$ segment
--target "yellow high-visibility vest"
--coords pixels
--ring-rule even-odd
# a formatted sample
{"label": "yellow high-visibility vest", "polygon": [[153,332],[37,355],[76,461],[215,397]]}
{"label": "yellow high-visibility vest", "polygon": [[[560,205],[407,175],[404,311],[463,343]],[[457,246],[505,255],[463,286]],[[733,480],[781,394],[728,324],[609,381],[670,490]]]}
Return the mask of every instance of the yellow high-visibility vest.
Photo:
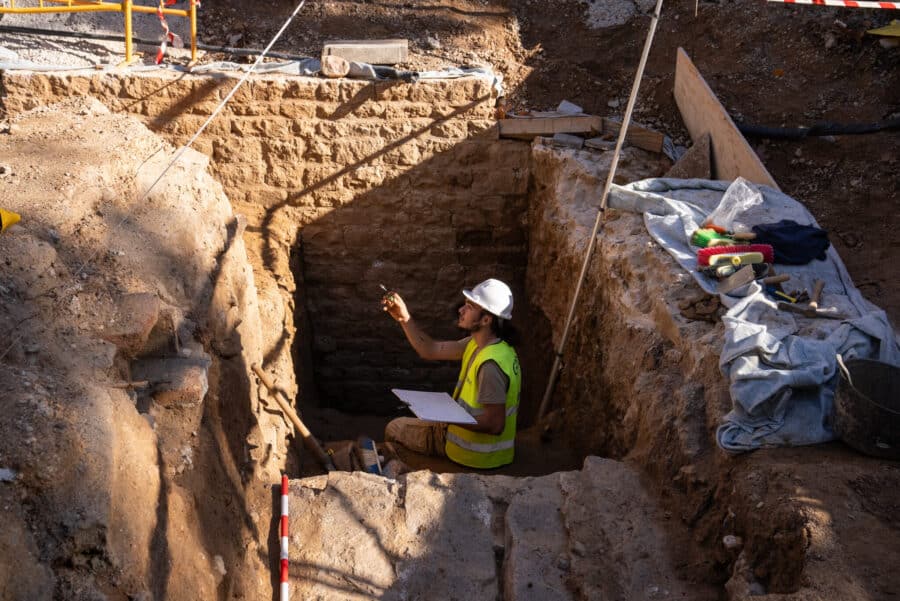
{"label": "yellow high-visibility vest", "polygon": [[515,350],[508,344],[502,341],[488,346],[480,350],[472,361],[472,356],[476,349],[475,340],[470,340],[464,352],[459,379],[454,396],[460,404],[472,415],[477,416],[484,411],[484,406],[478,403],[478,370],[485,361],[494,360],[509,380],[505,406],[506,410],[505,427],[499,435],[475,432],[452,424],[448,426],[445,450],[448,458],[459,464],[476,468],[493,468],[512,463],[514,455],[514,440],[516,432],[516,422],[521,384],[521,369]]}

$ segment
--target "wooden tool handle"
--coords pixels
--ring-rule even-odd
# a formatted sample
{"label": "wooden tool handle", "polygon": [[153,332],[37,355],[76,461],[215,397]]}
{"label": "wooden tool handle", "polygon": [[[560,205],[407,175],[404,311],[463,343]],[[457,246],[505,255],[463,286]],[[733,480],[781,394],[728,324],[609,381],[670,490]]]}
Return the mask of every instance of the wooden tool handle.
{"label": "wooden tool handle", "polygon": [[750,241],[755,240],[756,234],[752,232],[736,232],[730,235],[734,240],[739,241]]}
{"label": "wooden tool handle", "polygon": [[815,280],[813,290],[810,296],[809,307],[813,309],[818,309],[818,305],[824,288],[825,283],[824,280]]}
{"label": "wooden tool handle", "polygon": [[282,392],[276,388],[269,377],[257,364],[253,364],[251,367],[265,387],[274,394],[276,400],[281,408],[300,433],[305,445],[313,454],[327,471],[335,471],[336,468],[332,459],[322,448],[302,421],[283,396]]}
{"label": "wooden tool handle", "polygon": [[769,276],[762,279],[761,283],[765,285],[776,284],[786,282],[792,277],[788,274],[778,274],[780,275]]}

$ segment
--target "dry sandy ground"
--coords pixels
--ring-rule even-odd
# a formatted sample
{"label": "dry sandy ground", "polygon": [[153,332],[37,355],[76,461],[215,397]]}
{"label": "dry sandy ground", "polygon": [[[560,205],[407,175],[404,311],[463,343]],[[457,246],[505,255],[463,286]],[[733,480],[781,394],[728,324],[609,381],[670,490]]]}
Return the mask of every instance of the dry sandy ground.
{"label": "dry sandy ground", "polygon": [[[723,0],[699,3],[677,2],[665,3],[635,111],[635,119],[670,135],[677,144],[690,145],[672,96],[676,47],[684,47],[735,120],[757,125],[795,127],[827,122],[842,124],[873,123],[900,119],[900,49],[883,47],[865,30],[888,23],[891,11],[788,6],[777,3]],[[456,65],[489,65],[503,76],[510,108],[548,109],[567,99],[598,115],[622,116],[654,5],[650,0],[424,0],[406,3],[354,0],[307,2],[272,50],[302,56],[318,56],[324,41],[344,38],[409,38],[411,55],[406,68],[421,70]],[[895,131],[786,141],[754,139],[749,140],[783,190],[807,205],[830,235],[862,293],[887,311],[894,323],[900,322],[900,281],[889,275],[900,259],[900,238],[894,229],[900,206],[900,132]],[[249,6],[234,0],[205,3],[200,12],[200,40],[209,44],[263,49],[295,7],[283,0]],[[116,62],[115,44],[30,38],[3,33],[0,43],[34,61],[86,64]],[[6,16],[1,24],[120,34],[121,15],[96,16]],[[154,41],[162,32],[153,15],[136,19],[137,35]],[[184,33],[184,19],[170,18],[172,28]],[[217,54],[204,54],[203,61],[230,58]],[[185,61],[184,52],[172,60]]]}
{"label": "dry sandy ground", "polygon": [[[897,119],[900,108],[900,52],[882,47],[863,30],[885,24],[893,14],[879,11],[784,6],[759,2],[721,0],[701,3],[696,18],[692,2],[666,4],[643,84],[635,118],[685,144],[689,143],[671,95],[676,47],[683,46],[737,120],[772,126],[799,126],[818,122],[859,123]],[[595,113],[614,116],[622,113],[648,23],[646,2],[630,3],[529,0],[425,0],[407,3],[346,0],[308,3],[275,50],[315,56],[324,39],[407,36],[413,53],[409,68],[429,68],[454,64],[489,64],[504,75],[510,106],[546,109],[566,98]],[[900,257],[900,238],[895,230],[900,210],[900,135],[896,132],[791,141],[750,140],[783,190],[806,204],[827,230],[862,292],[900,324],[900,284],[893,275]],[[839,532],[850,540],[845,563],[853,563],[873,584],[858,598],[889,599],[900,593],[895,567],[883,559],[897,556],[896,515],[900,477],[896,466],[853,456],[838,445],[828,445],[815,457],[803,449],[758,453],[736,461],[733,468],[744,474],[760,474],[761,491],[746,485],[711,500],[724,515],[734,497],[758,495],[761,516],[787,499],[804,499],[804,491],[814,484],[817,502],[808,507],[811,523],[823,526],[808,533],[808,541]],[[205,3],[201,13],[201,36],[205,42],[262,47],[294,7],[284,2],[251,5],[228,0]],[[804,586],[833,563],[827,553],[812,557]],[[700,578],[716,571],[714,566],[694,564],[688,567]],[[798,541],[796,556],[772,561],[803,562],[805,541]],[[840,461],[842,469],[825,474],[819,466]],[[25,320],[29,314],[11,309],[9,315]],[[782,536],[759,527],[760,536]],[[820,540],[820,548],[829,549],[829,540]],[[103,262],[115,261],[115,255],[103,256]]]}

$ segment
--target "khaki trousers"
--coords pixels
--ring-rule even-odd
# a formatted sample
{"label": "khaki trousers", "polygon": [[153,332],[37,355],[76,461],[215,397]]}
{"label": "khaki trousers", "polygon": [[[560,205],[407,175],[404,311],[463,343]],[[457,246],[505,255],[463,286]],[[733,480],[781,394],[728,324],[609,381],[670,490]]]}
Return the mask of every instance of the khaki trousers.
{"label": "khaki trousers", "polygon": [[388,423],[385,430],[385,441],[399,444],[414,452],[431,456],[446,457],[445,449],[447,425],[443,423],[426,421],[417,418],[401,417],[393,420]]}

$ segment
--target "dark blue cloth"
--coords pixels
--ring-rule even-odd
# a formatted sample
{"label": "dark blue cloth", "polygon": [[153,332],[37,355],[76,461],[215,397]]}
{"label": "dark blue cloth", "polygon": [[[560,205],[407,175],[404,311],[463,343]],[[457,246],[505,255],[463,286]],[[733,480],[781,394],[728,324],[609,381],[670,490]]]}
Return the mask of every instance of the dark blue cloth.
{"label": "dark blue cloth", "polygon": [[759,225],[752,227],[756,237],[753,243],[773,245],[775,263],[794,265],[801,265],[809,263],[814,259],[822,260],[826,258],[826,251],[830,245],[827,232],[817,227],[801,225],[791,220],[783,220],[776,223]]}

